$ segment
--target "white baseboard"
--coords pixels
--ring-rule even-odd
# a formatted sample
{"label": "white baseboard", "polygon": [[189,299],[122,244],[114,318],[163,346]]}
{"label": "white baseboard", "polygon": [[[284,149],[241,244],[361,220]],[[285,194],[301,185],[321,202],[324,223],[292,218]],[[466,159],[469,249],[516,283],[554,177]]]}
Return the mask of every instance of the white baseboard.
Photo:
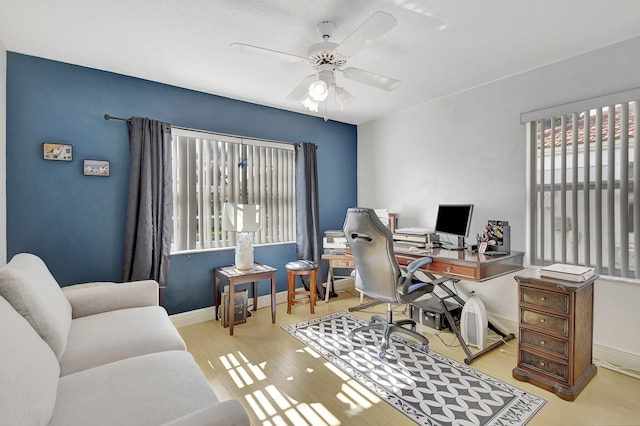
{"label": "white baseboard", "polygon": [[184,327],[190,325],[208,321],[215,319],[215,309],[212,305],[212,307],[203,308],[181,313],[170,315],[170,318],[173,324],[177,328]]}
{"label": "white baseboard", "polygon": [[354,289],[354,283],[353,279],[349,278],[346,278],[334,281],[334,290],[341,290]]}
{"label": "white baseboard", "polygon": [[[215,311],[214,307],[208,307],[182,313],[171,315],[170,318],[175,327],[178,328],[187,326],[203,322],[210,321],[215,319]],[[334,283],[334,290],[340,290],[353,288],[353,280],[349,279],[342,279],[344,280],[339,280]],[[257,308],[270,307],[270,293],[269,295],[258,296],[258,301]],[[276,293],[276,304],[286,303],[287,291],[284,291]],[[251,299],[249,303],[253,303]]]}
{"label": "white baseboard", "polygon": [[519,325],[518,322],[488,312],[487,314],[489,320],[495,327],[501,331],[506,334],[512,333],[518,336],[518,329]]}
{"label": "white baseboard", "polygon": [[594,360],[601,360],[619,367],[636,371],[640,371],[640,354],[637,354],[623,351],[619,349],[594,343],[593,348],[593,356]]}
{"label": "white baseboard", "polygon": [[[208,307],[182,313],[171,315],[170,318],[175,327],[178,328],[187,326],[207,321],[215,320],[215,307]],[[258,296],[257,308],[259,309],[263,307],[269,307],[271,303],[270,300],[271,296],[269,295]],[[286,303],[287,291],[276,293],[276,304]],[[253,298],[248,302],[253,303]]]}

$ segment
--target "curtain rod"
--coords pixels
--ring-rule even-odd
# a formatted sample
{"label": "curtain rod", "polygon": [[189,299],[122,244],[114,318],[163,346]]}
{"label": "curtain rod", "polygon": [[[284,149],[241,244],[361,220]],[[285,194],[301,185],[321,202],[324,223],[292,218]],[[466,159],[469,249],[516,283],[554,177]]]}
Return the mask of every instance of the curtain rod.
{"label": "curtain rod", "polygon": [[[198,132],[202,133],[206,133],[214,135],[218,135],[236,138],[241,139],[251,140],[263,142],[269,142],[281,144],[292,145],[299,143],[300,142],[292,142],[292,143],[280,141],[243,136],[223,133],[206,130],[190,128],[172,125],[170,126],[174,128],[182,130]],[[104,119],[107,120],[113,119],[128,122],[132,121],[129,119],[121,118],[112,116],[108,114],[104,114]],[[317,143],[316,148],[317,150]]]}
{"label": "curtain rod", "polygon": [[[246,137],[235,135],[227,134],[216,132],[205,130],[190,128],[173,125],[170,126],[174,128],[187,131],[193,131],[203,133],[207,133],[217,135],[229,136],[229,137],[249,139],[260,140],[262,139]],[[127,119],[123,118],[115,117],[108,114],[104,114],[104,120],[111,120],[109,119],[124,121],[130,123],[132,119]],[[276,142],[278,141],[273,141]]]}
{"label": "curtain rod", "polygon": [[128,122],[132,121],[130,119],[126,119],[112,116],[108,114],[104,114],[104,119],[106,120],[115,119],[113,120],[118,120]]}

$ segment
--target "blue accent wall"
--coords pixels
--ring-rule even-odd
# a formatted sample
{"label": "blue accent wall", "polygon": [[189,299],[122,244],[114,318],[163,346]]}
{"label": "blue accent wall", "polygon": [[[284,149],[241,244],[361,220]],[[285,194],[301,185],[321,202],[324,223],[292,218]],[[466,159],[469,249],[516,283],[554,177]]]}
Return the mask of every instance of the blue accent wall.
{"label": "blue accent wall", "polygon": [[[127,124],[121,121],[103,119],[105,113],[120,117],[140,116],[165,121],[177,126],[293,143],[304,141],[315,142],[318,146],[321,231],[341,228],[346,209],[357,204],[357,130],[355,126],[208,94],[108,72],[7,52],[7,241],[8,259],[20,252],[34,253],[43,259],[61,286],[90,281],[121,281],[122,275],[124,237],[129,161]],[[213,267],[233,264],[233,249],[172,256],[166,306],[170,315],[213,305]],[[295,244],[256,247],[255,260],[278,268],[277,291],[286,291],[286,275],[284,265],[295,258]],[[43,159],[43,141],[73,145],[73,162],[49,161]],[[83,176],[83,159],[109,160],[110,177]],[[260,284],[260,294],[268,294],[267,284]]]}

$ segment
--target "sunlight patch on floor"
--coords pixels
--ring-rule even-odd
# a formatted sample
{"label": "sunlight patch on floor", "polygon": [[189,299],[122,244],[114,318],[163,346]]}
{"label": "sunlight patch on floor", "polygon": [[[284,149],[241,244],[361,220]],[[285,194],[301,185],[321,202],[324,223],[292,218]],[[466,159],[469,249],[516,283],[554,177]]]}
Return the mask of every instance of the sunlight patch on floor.
{"label": "sunlight patch on floor", "polygon": [[265,388],[266,394],[262,390],[258,390],[246,395],[245,398],[249,406],[263,426],[276,425],[292,425],[301,426],[305,425],[314,426],[339,426],[341,423],[334,415],[321,404],[311,404],[304,402],[300,402],[281,393],[276,387],[271,385]]}
{"label": "sunlight patch on floor", "polygon": [[311,355],[315,358],[321,358],[321,356],[311,348],[307,346],[304,348],[304,352],[305,351]]}
{"label": "sunlight patch on floor", "polygon": [[[291,397],[276,386],[271,384],[266,384],[264,388],[251,391],[244,396],[248,405],[263,426],[278,426],[283,425],[338,426],[342,423],[330,410],[320,403],[301,402]],[[339,392],[334,396],[347,407],[346,411],[351,417],[367,409],[380,402],[380,398],[329,362],[322,364],[343,382]],[[238,389],[245,388],[267,380],[264,370],[266,362],[253,363],[239,352],[220,356],[219,360]],[[296,351],[307,354],[315,358],[322,358],[317,352],[308,347]],[[305,374],[312,374],[316,371],[312,368],[305,368]],[[295,376],[291,376],[286,379],[290,381],[295,380]],[[213,369],[213,364],[209,363]]]}
{"label": "sunlight patch on floor", "polygon": [[346,381],[350,379],[350,378],[351,377],[342,371],[337,367],[331,363],[327,362],[323,365],[329,370],[332,372],[341,379],[341,380]]}
{"label": "sunlight patch on floor", "polygon": [[352,379],[347,382],[354,390],[358,392],[364,397],[372,403],[376,404],[382,401],[378,396],[369,390],[364,386],[358,382]]}
{"label": "sunlight patch on floor", "polygon": [[[231,353],[219,357],[219,359],[238,388],[242,388],[267,379],[266,375],[264,374],[263,370],[267,362],[263,362],[258,365],[252,363],[240,352],[236,355]],[[213,366],[209,360],[209,365]],[[238,358],[239,358],[243,361],[241,363]]]}

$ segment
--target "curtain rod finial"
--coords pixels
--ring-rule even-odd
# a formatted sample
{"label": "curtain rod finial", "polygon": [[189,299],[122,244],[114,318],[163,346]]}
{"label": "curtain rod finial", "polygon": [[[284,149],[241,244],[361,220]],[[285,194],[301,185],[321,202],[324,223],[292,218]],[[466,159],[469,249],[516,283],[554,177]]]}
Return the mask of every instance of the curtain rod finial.
{"label": "curtain rod finial", "polygon": [[111,116],[108,114],[104,114],[104,119],[107,120],[111,119]]}

